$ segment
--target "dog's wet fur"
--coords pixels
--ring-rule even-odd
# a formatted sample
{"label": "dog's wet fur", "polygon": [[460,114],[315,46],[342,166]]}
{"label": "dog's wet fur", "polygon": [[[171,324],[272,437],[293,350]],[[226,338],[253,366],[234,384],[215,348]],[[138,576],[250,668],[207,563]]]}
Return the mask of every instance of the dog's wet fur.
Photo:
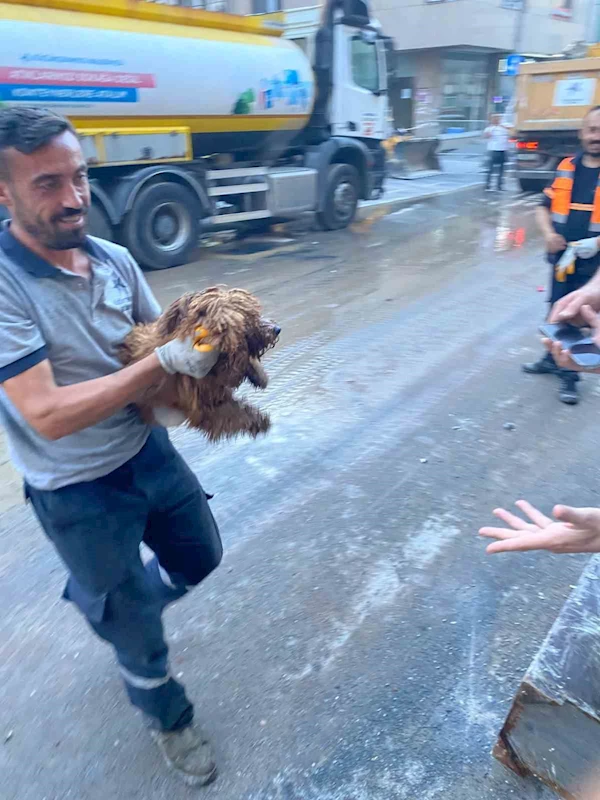
{"label": "dog's wet fur", "polygon": [[[268,415],[246,402],[235,398],[234,392],[246,379],[257,388],[266,389],[269,380],[261,362],[262,356],[277,343],[280,329],[276,324],[262,317],[260,304],[256,297],[240,288],[213,287],[200,292],[187,293],[171,304],[154,323],[136,325],[126,339],[121,354],[123,365],[133,363],[151,354],[155,348],[175,338],[194,337],[197,328],[205,328],[210,334],[204,341],[216,348],[220,353],[217,363],[205,378],[198,380],[182,375],[175,376],[173,402],[168,406],[178,411],[190,427],[203,431],[211,442],[245,433],[254,437],[269,430],[270,422]],[[151,407],[141,407],[145,419],[152,418]]]}

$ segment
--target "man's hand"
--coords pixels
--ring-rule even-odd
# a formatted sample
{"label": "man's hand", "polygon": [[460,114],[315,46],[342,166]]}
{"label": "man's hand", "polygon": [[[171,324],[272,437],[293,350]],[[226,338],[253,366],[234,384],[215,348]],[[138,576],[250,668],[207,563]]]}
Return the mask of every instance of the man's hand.
{"label": "man's hand", "polygon": [[589,238],[583,239],[574,244],[576,256],[583,259],[590,259],[597,255],[600,248],[600,241],[599,237],[593,237]]}
{"label": "man's hand", "polygon": [[545,245],[548,252],[552,254],[560,252],[566,249],[567,245],[566,239],[561,235],[553,231],[545,235]]}
{"label": "man's hand", "polygon": [[515,505],[532,521],[528,522],[504,509],[497,509],[492,513],[509,527],[485,527],[480,529],[479,534],[484,537],[498,540],[487,547],[487,553],[544,550],[557,554],[568,553],[587,553],[600,552],[600,508],[575,508],[559,505],[555,506],[553,510],[554,521],[526,501],[520,500]]}
{"label": "man's hand", "polygon": [[209,334],[205,335],[183,339],[174,339],[159,347],[155,351],[162,367],[169,375],[178,374],[186,375],[196,379],[205,378],[218,360],[219,352],[208,343],[201,343],[201,338],[205,338]]}
{"label": "man's hand", "polygon": [[576,325],[586,324],[581,314],[583,306],[590,306],[595,312],[600,312],[600,281],[594,277],[590,283],[558,300],[552,307],[548,321],[551,323],[570,322]]}
{"label": "man's hand", "polygon": [[[568,370],[581,372],[596,373],[600,373],[600,368],[588,369],[578,364],[572,359],[570,351],[563,348],[562,343],[547,339],[542,340],[547,349],[552,355],[558,366]],[[580,319],[582,324],[590,328],[590,336],[597,347],[600,347],[600,316],[594,312],[590,306],[584,305],[581,309]]]}

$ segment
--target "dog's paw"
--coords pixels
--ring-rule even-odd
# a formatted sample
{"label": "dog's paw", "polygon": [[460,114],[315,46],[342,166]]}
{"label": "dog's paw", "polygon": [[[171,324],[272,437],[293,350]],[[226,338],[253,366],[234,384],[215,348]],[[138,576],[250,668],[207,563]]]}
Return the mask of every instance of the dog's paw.
{"label": "dog's paw", "polygon": [[186,417],[184,413],[175,408],[161,407],[154,407],[152,410],[154,418],[157,424],[167,428],[172,427],[178,427],[186,421]]}
{"label": "dog's paw", "polygon": [[261,389],[266,389],[268,385],[268,377],[259,359],[255,358],[250,358],[248,364],[245,377],[254,387]]}
{"label": "dog's paw", "polygon": [[259,413],[252,421],[248,431],[253,438],[254,438],[262,434],[266,434],[269,430],[271,426],[271,421],[269,416],[265,414]]}

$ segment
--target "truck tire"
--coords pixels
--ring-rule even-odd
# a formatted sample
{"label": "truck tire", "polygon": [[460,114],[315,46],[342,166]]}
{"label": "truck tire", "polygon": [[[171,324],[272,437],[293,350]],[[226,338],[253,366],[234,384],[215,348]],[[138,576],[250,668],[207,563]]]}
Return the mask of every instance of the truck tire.
{"label": "truck tire", "polygon": [[125,243],[136,260],[144,267],[154,270],[168,269],[188,262],[199,243],[201,206],[198,200],[192,191],[181,185],[173,182],[163,182],[153,184],[141,190],[135,199],[132,207],[127,216],[123,230]]}
{"label": "truck tire", "polygon": [[110,241],[114,241],[114,234],[112,226],[106,214],[97,202],[92,202],[87,218],[89,234],[98,238]]}
{"label": "truck tire", "polygon": [[538,193],[542,192],[546,185],[546,182],[543,180],[529,179],[519,179],[519,184],[522,192],[533,192]]}
{"label": "truck tire", "polygon": [[327,181],[324,209],[317,214],[318,223],[325,230],[338,230],[346,227],[354,220],[359,198],[359,176],[357,171],[353,166],[346,164],[334,164],[329,167]]}

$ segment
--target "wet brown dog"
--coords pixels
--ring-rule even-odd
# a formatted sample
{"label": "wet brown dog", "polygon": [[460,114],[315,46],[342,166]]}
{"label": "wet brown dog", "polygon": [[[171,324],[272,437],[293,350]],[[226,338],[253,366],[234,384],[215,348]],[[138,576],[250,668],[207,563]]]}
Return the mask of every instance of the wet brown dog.
{"label": "wet brown dog", "polygon": [[259,301],[246,290],[215,287],[203,291],[185,294],[169,306],[154,323],[137,325],[126,338],[120,358],[124,364],[135,362],[152,353],[155,348],[175,338],[195,337],[197,329],[204,328],[209,334],[203,341],[215,347],[220,353],[217,363],[205,378],[198,380],[182,375],[174,376],[174,395],[168,409],[141,408],[145,418],[153,417],[162,424],[171,425],[186,421],[190,427],[201,430],[213,441],[246,433],[254,437],[270,428],[269,416],[247,402],[235,398],[234,392],[246,379],[257,388],[266,389],[268,379],[261,362],[262,355],[277,344],[280,328],[272,322],[263,318]]}

